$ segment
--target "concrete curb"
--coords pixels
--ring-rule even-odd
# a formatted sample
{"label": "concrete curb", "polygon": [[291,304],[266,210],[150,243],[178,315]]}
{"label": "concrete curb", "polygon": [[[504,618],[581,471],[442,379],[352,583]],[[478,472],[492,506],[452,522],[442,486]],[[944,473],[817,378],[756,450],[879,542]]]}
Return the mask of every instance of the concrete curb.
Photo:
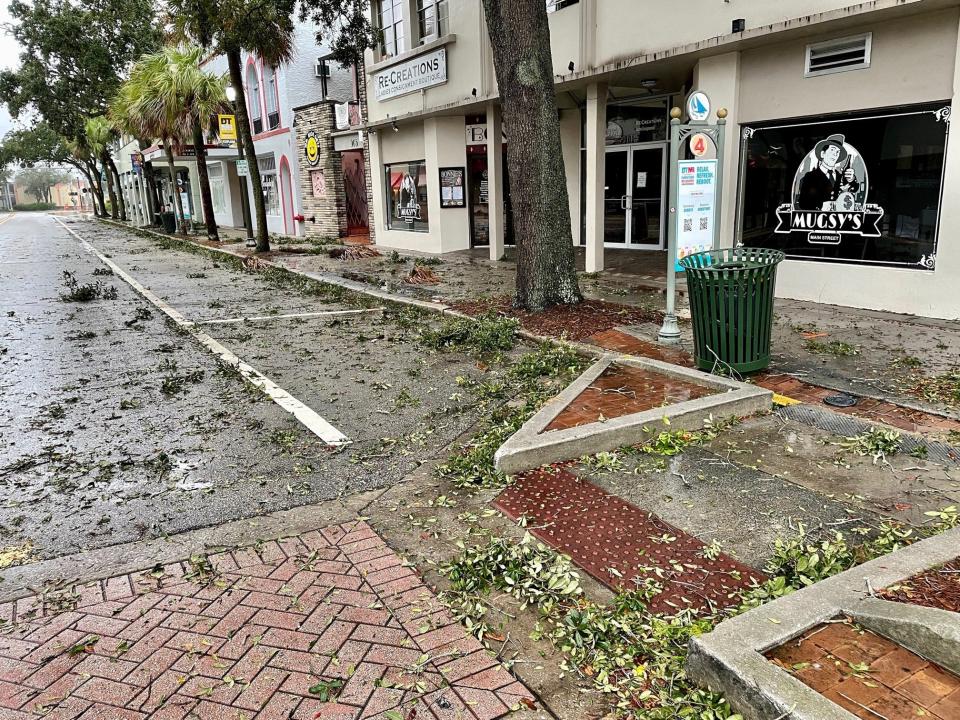
{"label": "concrete curb", "polygon": [[960,617],[955,613],[939,609],[873,598],[867,598],[844,611],[857,622],[956,674],[960,674]]}
{"label": "concrete curb", "polygon": [[929,641],[940,642],[936,623],[945,623],[951,628],[949,637],[957,637],[960,632],[960,616],[952,613],[928,615],[910,606],[891,608],[896,603],[883,603],[882,613],[871,596],[873,591],[899,582],[917,573],[956,558],[960,547],[960,528],[955,528],[849,570],[720,623],[711,633],[691,639],[686,667],[689,676],[701,685],[724,694],[734,708],[749,720],[851,720],[854,716],[826,699],[764,658],[762,654],[839,615],[848,613],[861,618],[865,626],[881,634],[895,631],[903,637],[909,632],[913,651],[923,656],[944,655],[931,648]]}
{"label": "concrete curb", "polygon": [[[669,418],[671,428],[698,430],[707,418],[715,414],[751,415],[771,407],[773,392],[756,386],[647,358],[611,354],[604,356],[559,394],[550,400],[497,450],[494,465],[508,475],[554,463],[642,442],[662,430],[664,418]],[[630,365],[717,390],[716,394],[582,426],[545,432],[550,423],[612,364]]]}

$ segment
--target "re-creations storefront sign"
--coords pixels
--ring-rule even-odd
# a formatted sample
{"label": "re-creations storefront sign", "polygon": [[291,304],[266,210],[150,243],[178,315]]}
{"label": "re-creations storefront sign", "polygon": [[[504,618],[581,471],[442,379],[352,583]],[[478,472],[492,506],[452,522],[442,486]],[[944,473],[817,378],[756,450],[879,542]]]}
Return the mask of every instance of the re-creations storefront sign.
{"label": "re-creations storefront sign", "polygon": [[950,108],[945,102],[932,105],[865,112],[853,115],[814,118],[744,127],[743,136],[740,240],[746,245],[781,249],[790,258],[828,262],[893,266],[927,270],[935,269],[938,226]]}
{"label": "re-creations storefront sign", "polygon": [[378,101],[390,99],[419,90],[445,83],[447,79],[447,64],[445,47],[380,70],[374,76],[375,96]]}

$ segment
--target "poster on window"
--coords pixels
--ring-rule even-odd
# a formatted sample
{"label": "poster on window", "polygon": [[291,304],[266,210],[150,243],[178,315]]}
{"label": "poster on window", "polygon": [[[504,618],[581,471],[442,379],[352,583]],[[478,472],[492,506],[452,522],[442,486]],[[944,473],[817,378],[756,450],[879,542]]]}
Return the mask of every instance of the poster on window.
{"label": "poster on window", "polygon": [[950,106],[942,104],[829,118],[810,118],[789,123],[773,123],[743,128],[743,183],[740,200],[740,241],[745,245],[778,249],[795,259],[904,267],[931,271],[935,266],[938,222]]}
{"label": "poster on window", "polygon": [[[717,176],[717,160],[700,160],[698,161],[680,161],[678,165],[677,227],[676,231],[677,243],[677,260],[694,253],[710,250],[714,247],[715,231]],[[678,263],[676,267],[679,272],[683,269]]]}
{"label": "poster on window", "polygon": [[445,167],[439,169],[440,191],[441,191],[440,204],[440,208],[456,208],[465,207],[464,181],[465,173],[465,167]]}
{"label": "poster on window", "polygon": [[395,164],[385,166],[388,194],[387,201],[389,217],[388,228],[395,230],[408,230],[424,232],[428,231],[427,192],[425,161],[414,161],[414,162]]}

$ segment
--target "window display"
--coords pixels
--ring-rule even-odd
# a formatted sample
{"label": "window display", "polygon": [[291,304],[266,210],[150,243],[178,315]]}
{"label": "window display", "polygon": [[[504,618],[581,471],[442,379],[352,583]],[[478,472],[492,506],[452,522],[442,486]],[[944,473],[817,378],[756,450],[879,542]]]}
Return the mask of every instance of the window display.
{"label": "window display", "polygon": [[428,209],[426,167],[425,161],[421,160],[389,165],[385,165],[385,176],[387,192],[387,229],[421,232],[428,232]]}
{"label": "window display", "polygon": [[865,114],[748,126],[743,129],[739,239],[745,245],[779,249],[794,259],[896,266],[932,270],[935,266],[937,233],[946,142],[950,107],[941,104]]}

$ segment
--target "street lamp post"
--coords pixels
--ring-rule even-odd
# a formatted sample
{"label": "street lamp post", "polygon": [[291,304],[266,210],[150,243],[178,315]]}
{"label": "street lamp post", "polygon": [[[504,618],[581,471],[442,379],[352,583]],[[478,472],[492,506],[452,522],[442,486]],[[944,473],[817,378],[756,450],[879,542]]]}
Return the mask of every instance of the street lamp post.
{"label": "street lamp post", "polygon": [[[246,177],[245,175],[239,175],[239,179],[241,194],[241,205],[242,217],[247,236],[246,241],[246,247],[255,247],[256,242],[253,236],[252,225],[252,221],[250,211]],[[236,119],[236,104],[237,96],[235,88],[231,85],[226,86],[226,95],[229,103]],[[243,145],[238,132],[237,145],[237,156],[238,160],[245,160],[245,155]]]}

